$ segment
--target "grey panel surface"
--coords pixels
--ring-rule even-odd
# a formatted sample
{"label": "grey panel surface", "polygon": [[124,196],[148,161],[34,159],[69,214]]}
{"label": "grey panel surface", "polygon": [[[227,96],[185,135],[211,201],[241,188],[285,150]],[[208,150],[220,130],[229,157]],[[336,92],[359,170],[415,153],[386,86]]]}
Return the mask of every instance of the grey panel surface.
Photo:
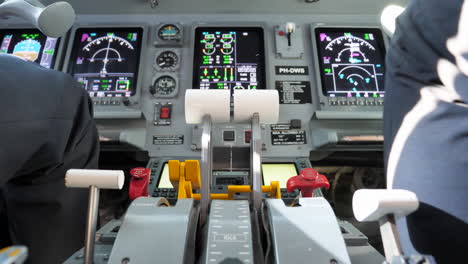
{"label": "grey panel surface", "polygon": [[286,207],[282,201],[277,199],[270,199],[266,200],[276,263],[291,263],[291,259],[298,263],[306,263],[313,259],[317,263],[332,263],[333,260],[338,263],[351,263],[345,245],[341,232],[332,209],[328,203],[324,198],[318,197],[316,198],[300,198],[299,203],[302,207]]}
{"label": "grey panel surface", "polygon": [[179,200],[174,207],[167,207],[168,204],[165,198],[156,198],[140,197],[133,202],[128,209],[115,241],[109,260],[110,263],[121,263],[124,259],[128,259],[130,263],[150,263],[157,260],[163,263],[185,263],[187,254],[195,249],[188,248],[189,237],[194,234],[191,233],[192,228],[196,228],[198,215],[194,214],[194,201],[190,199]]}
{"label": "grey panel surface", "polygon": [[252,230],[250,216],[249,203],[247,200],[237,201],[231,201],[213,200],[211,203],[211,208],[208,223],[207,241],[204,247],[200,263],[239,263],[252,264],[254,260],[253,255]]}

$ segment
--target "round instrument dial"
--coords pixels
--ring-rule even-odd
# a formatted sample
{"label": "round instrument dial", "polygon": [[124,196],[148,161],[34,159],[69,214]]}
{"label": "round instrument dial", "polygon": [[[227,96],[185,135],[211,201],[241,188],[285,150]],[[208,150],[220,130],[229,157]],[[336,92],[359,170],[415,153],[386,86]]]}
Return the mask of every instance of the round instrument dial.
{"label": "round instrument dial", "polygon": [[179,62],[179,58],[177,54],[175,52],[171,51],[164,51],[157,56],[155,62],[157,66],[161,69],[168,70],[173,70],[177,67]]}
{"label": "round instrument dial", "polygon": [[156,80],[153,85],[155,92],[154,96],[168,97],[173,95],[176,93],[177,85],[176,81],[173,77],[169,76],[165,75],[167,76],[162,76],[157,79]]}
{"label": "round instrument dial", "polygon": [[158,36],[161,40],[166,41],[179,41],[181,38],[181,31],[179,27],[173,24],[166,24],[159,28],[158,32]]}

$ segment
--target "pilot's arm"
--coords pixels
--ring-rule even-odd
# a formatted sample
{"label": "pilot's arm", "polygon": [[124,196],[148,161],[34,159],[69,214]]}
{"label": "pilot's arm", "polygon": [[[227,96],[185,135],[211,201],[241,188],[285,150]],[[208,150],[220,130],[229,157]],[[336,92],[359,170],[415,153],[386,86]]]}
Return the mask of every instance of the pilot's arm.
{"label": "pilot's arm", "polygon": [[64,178],[65,172],[71,168],[97,168],[99,148],[98,135],[92,116],[92,108],[88,95],[69,75],[44,68],[31,62],[27,62],[9,55],[0,55],[0,97],[3,101],[0,105],[0,185],[4,195],[12,243],[28,245],[30,253],[30,263],[61,263],[84,244],[84,236],[86,213],[87,190],[65,189]]}
{"label": "pilot's arm", "polygon": [[411,243],[419,253],[433,255],[438,263],[462,263],[468,251],[468,96],[468,69],[463,69],[461,57],[463,50],[447,46],[448,42],[460,42],[456,46],[464,48],[466,64],[468,60],[468,2],[465,3],[465,10],[461,16],[463,1],[414,0],[398,19],[396,31],[387,57],[386,94],[386,102],[384,114],[385,146],[385,155],[387,170],[387,183],[390,188],[411,190],[416,193],[421,203],[420,208],[399,225],[403,247],[405,254],[412,254]]}

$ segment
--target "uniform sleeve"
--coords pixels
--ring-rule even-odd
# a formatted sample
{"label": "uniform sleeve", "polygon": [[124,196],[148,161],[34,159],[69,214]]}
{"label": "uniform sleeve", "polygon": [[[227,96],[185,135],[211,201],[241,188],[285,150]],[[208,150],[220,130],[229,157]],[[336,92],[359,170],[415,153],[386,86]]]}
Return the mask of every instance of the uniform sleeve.
{"label": "uniform sleeve", "polygon": [[87,190],[66,188],[64,178],[66,171],[72,168],[85,168],[94,169],[98,167],[99,142],[98,135],[92,115],[92,105],[86,91],[79,87],[73,79],[66,75],[62,75],[60,90],[57,94],[55,109],[53,115],[48,119],[35,122],[15,123],[11,125],[8,133],[9,139],[18,143],[9,145],[8,151],[15,154],[8,157],[14,165],[9,167],[12,176],[4,188],[11,235],[14,243],[28,245],[31,263],[62,263],[68,257],[84,245],[84,234],[86,217],[87,195]]}
{"label": "uniform sleeve", "polygon": [[[468,147],[468,78],[457,58],[462,57],[447,46],[452,41],[468,39],[468,30],[461,30],[462,20],[466,19],[467,13],[460,14],[463,1],[437,3],[431,0],[424,3],[414,0],[403,15],[399,18],[397,31],[387,58],[387,68],[386,85],[387,91],[384,118],[385,150],[388,188],[405,189],[415,192],[420,202],[420,208],[404,220],[398,221],[401,243],[406,254],[420,253],[434,256],[438,263],[456,263],[468,249],[466,238],[468,234],[468,207],[466,203],[468,196],[468,178],[466,174],[468,167],[466,159]],[[445,250],[448,244],[452,250]],[[445,17],[444,23],[438,20]]]}

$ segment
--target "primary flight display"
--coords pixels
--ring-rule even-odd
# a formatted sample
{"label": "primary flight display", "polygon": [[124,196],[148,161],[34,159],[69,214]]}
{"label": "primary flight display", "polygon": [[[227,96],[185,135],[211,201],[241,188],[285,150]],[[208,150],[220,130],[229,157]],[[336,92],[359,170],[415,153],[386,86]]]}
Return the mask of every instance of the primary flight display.
{"label": "primary flight display", "polygon": [[0,38],[1,42],[0,47],[0,53],[11,54],[24,59],[37,63],[46,68],[53,68],[55,63],[59,41],[57,38],[50,38],[46,36],[37,29],[2,29],[0,32]]}
{"label": "primary flight display", "polygon": [[323,95],[330,97],[384,97],[385,49],[381,31],[379,29],[367,28],[324,28],[315,28],[316,39],[318,50],[318,59],[319,63]]}
{"label": "primary flight display", "polygon": [[92,97],[128,97],[135,94],[138,74],[142,38],[143,32],[143,28],[81,28],[76,31],[73,45],[72,54],[70,61],[70,72],[75,79],[87,90]]}

